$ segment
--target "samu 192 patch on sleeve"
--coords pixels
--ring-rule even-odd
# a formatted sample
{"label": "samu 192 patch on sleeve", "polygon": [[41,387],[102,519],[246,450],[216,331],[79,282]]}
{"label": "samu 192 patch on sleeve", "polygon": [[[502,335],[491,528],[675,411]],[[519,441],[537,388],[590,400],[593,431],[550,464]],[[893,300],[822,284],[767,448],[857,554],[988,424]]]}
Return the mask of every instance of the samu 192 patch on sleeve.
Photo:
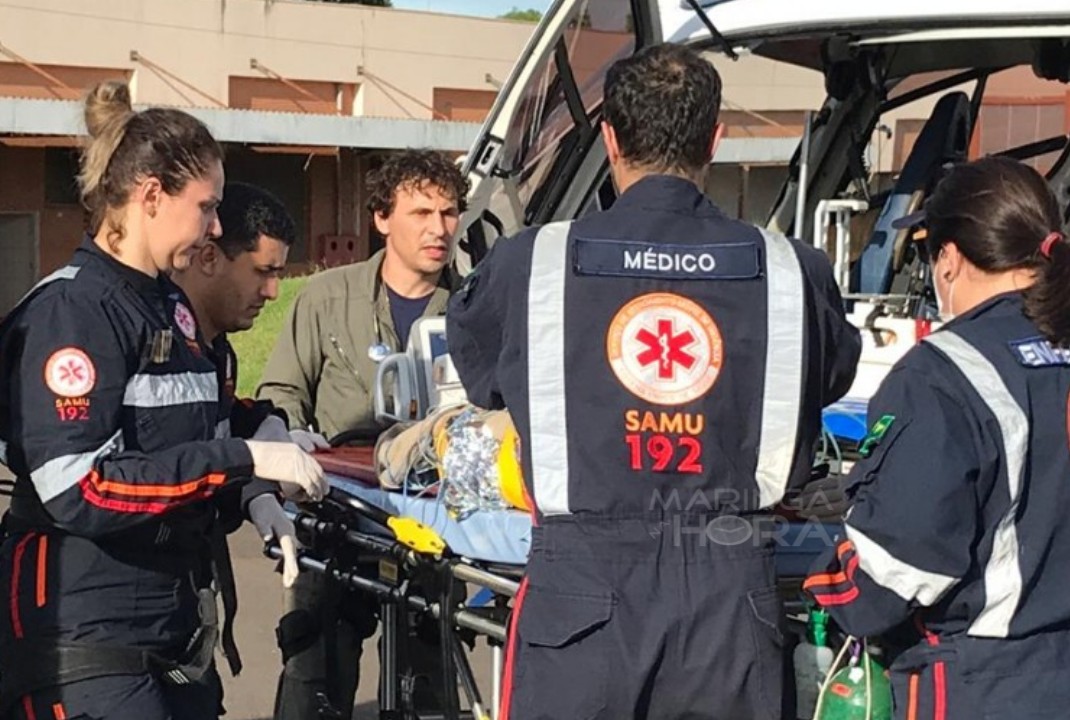
{"label": "samu 192 patch on sleeve", "polygon": [[884,437],[895,421],[896,417],[890,414],[885,414],[878,419],[872,426],[860,445],[859,454],[864,458],[868,458]]}

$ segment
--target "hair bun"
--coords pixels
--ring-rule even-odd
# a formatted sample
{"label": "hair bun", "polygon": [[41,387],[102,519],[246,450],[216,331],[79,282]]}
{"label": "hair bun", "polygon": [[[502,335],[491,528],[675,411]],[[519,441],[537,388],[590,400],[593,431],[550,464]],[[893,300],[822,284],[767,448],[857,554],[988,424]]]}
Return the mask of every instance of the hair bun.
{"label": "hair bun", "polygon": [[130,91],[128,86],[125,82],[117,81],[106,81],[98,84],[89,91],[85,101],[85,121],[88,132],[91,137],[96,138],[102,135],[106,129],[114,124],[122,125],[133,113]]}

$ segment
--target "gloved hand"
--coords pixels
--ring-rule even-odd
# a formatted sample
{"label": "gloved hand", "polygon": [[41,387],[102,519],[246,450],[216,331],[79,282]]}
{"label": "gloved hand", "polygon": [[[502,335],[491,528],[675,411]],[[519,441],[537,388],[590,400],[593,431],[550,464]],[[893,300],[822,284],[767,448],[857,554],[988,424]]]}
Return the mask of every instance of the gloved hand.
{"label": "gloved hand", "polygon": [[288,430],[284,422],[278,416],[270,415],[261,423],[252,439],[277,442],[291,442],[297,445],[307,452],[311,453],[318,449],[329,449],[330,445],[326,439],[318,433],[299,429]]}
{"label": "gloved hand", "polygon": [[291,588],[299,573],[296,532],[295,526],[283,510],[277,499],[271,494],[262,494],[248,503],[248,515],[265,543],[276,538],[282,551],[283,561],[282,578],[284,588]]}
{"label": "gloved hand", "polygon": [[284,495],[289,499],[300,501],[306,498],[316,502],[321,501],[329,489],[322,467],[307,453],[295,444],[288,442],[277,442],[249,439],[246,443],[252,456],[255,475],[265,480],[277,482]]}
{"label": "gloved hand", "polygon": [[803,518],[818,521],[839,522],[851,503],[845,491],[848,476],[840,475],[830,475],[825,477],[811,481],[795,496],[785,499],[784,505],[793,510]]}
{"label": "gloved hand", "polygon": [[251,439],[258,441],[290,442],[291,438],[287,427],[284,421],[276,415],[269,415],[260,424]]}
{"label": "gloved hand", "polygon": [[295,444],[308,453],[312,453],[319,449],[330,449],[330,444],[321,434],[304,430],[296,429],[289,431],[289,439]]}

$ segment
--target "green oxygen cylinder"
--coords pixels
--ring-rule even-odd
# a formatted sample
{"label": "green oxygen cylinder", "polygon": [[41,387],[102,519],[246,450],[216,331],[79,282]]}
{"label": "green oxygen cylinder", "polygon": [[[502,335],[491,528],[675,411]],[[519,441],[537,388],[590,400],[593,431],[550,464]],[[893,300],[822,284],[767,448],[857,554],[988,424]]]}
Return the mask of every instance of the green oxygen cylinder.
{"label": "green oxygen cylinder", "polygon": [[795,647],[793,657],[796,691],[796,720],[811,720],[814,714],[820,689],[835,659],[833,650],[828,646],[827,639],[828,614],[824,609],[812,608],[808,612],[807,637]]}
{"label": "green oxygen cylinder", "polygon": [[[865,652],[862,661],[852,663],[834,674],[820,704],[820,711],[814,720],[892,720],[893,714],[892,697],[890,683],[885,670]],[[867,666],[869,670],[869,690],[867,703],[867,687],[866,670]]]}

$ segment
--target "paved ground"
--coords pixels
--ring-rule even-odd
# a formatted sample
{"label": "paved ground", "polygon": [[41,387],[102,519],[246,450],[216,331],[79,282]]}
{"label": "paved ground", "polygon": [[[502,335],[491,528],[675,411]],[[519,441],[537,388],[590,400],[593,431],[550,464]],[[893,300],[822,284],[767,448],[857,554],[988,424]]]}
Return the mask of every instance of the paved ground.
{"label": "paved ground", "polygon": [[[245,667],[240,678],[229,678],[225,669],[221,668],[226,689],[227,720],[270,720],[278,674],[282,660],[275,644],[274,629],[282,609],[282,589],[280,576],[273,572],[274,562],[262,556],[262,542],[251,525],[247,524],[230,541],[238,589],[240,609],[236,624],[236,634]],[[379,665],[375,654],[376,638],[366,641],[361,673],[364,680],[358,693],[355,720],[377,720],[376,697]],[[481,691],[489,703],[491,669],[489,652],[481,641],[471,658]],[[5,468],[0,464],[0,480],[9,477]],[[0,498],[0,511],[6,510],[6,498]]]}

